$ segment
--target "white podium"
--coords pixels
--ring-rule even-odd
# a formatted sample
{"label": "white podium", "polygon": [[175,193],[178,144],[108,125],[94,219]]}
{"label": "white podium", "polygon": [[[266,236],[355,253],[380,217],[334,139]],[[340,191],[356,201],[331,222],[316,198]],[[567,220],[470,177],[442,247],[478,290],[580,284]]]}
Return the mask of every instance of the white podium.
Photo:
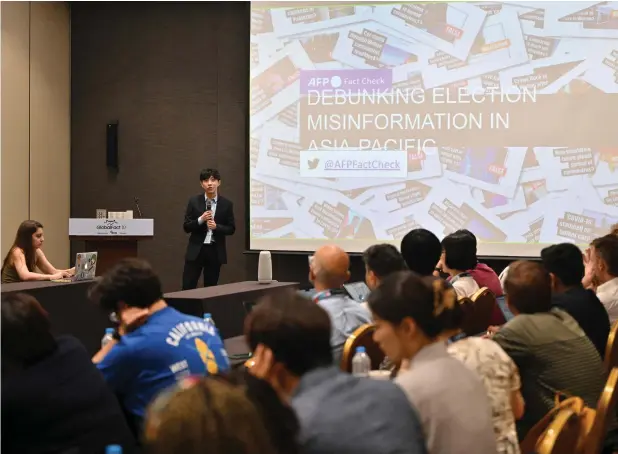
{"label": "white podium", "polygon": [[138,241],[150,239],[154,236],[154,219],[106,219],[84,218],[70,218],[69,223],[69,236],[71,240],[85,241],[85,252],[98,252],[97,269],[97,275],[103,274],[117,262],[125,258],[138,256]]}

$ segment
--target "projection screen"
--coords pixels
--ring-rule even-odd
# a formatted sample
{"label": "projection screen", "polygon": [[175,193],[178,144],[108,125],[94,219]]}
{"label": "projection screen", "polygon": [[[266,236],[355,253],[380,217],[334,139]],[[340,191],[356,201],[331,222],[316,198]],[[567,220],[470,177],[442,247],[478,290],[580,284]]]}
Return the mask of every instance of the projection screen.
{"label": "projection screen", "polygon": [[547,243],[572,242],[584,246],[618,222],[618,2],[505,2],[345,3],[301,2],[252,2],[250,45],[250,248],[287,251],[312,251],[323,244],[335,242],[350,252],[360,252],[374,243],[400,244],[401,237],[413,228],[425,227],[441,238],[458,229],[469,229],[479,238],[479,254],[502,256],[536,256]]}

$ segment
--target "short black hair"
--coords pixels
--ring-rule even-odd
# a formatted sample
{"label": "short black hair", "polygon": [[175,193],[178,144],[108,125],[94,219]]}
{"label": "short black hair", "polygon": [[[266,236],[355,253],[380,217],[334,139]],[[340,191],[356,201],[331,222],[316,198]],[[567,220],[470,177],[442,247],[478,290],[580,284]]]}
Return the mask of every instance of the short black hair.
{"label": "short black hair", "polygon": [[90,298],[98,302],[103,309],[109,312],[114,312],[118,310],[118,305],[121,301],[130,307],[147,308],[163,298],[162,288],[160,280],[148,262],[142,259],[131,258],[120,261],[106,273],[102,277],[90,290]]}
{"label": "short black hair", "polygon": [[516,261],[509,266],[509,270],[504,285],[504,289],[507,296],[508,303],[518,310],[518,312],[524,314],[531,314],[550,311],[551,305],[551,279],[549,273],[541,263],[529,261]]}
{"label": "short black hair", "polygon": [[249,345],[252,351],[261,343],[272,350],[275,361],[284,364],[289,371],[299,377],[314,369],[332,365],[333,359],[330,341],[331,333],[331,323],[330,318],[326,311],[312,301],[291,290],[285,290],[270,294],[261,299],[248,316],[245,323],[245,334]]}
{"label": "short black hair", "polygon": [[442,279],[431,276],[422,276],[410,271],[400,271],[387,276],[378,288],[369,295],[368,304],[372,312],[380,318],[397,326],[406,318],[412,318],[424,333],[430,338],[434,338],[445,330],[459,324],[463,316],[463,309],[457,301],[457,296],[453,288]]}
{"label": "short black hair", "polygon": [[611,234],[598,238],[596,238],[591,244],[595,249],[598,256],[606,263],[608,272],[611,276],[618,277],[618,236]]}
{"label": "short black hair", "polygon": [[563,285],[568,286],[580,285],[585,273],[583,259],[583,255],[580,249],[572,243],[561,243],[544,248],[541,252],[541,258],[544,266],[547,271],[555,275]]}
{"label": "short black hair", "polygon": [[216,169],[212,168],[205,168],[207,169],[202,169],[200,173],[200,181],[206,181],[210,179],[212,177],[220,182],[221,178],[220,172]]}
{"label": "short black hair", "polygon": [[455,270],[460,270],[465,271],[475,268],[477,264],[476,249],[476,237],[470,236],[468,231],[459,230],[446,236],[443,240],[441,244],[445,254],[445,263],[448,268]]}
{"label": "short black hair", "polygon": [[422,228],[410,230],[402,239],[400,248],[402,256],[408,267],[412,271],[424,276],[432,275],[440,258],[442,249],[438,237],[430,231]]}
{"label": "short black hair", "polygon": [[1,306],[1,321],[2,325],[1,336],[1,343],[2,360],[16,366],[27,366],[35,363],[53,352],[57,345],[51,332],[51,328],[47,313],[42,307],[36,298],[28,294],[22,293],[13,293],[2,297]]}
{"label": "short black hair", "polygon": [[370,247],[363,252],[363,260],[368,270],[372,271],[377,277],[381,279],[394,272],[408,269],[402,256],[395,246],[388,244],[377,244]]}

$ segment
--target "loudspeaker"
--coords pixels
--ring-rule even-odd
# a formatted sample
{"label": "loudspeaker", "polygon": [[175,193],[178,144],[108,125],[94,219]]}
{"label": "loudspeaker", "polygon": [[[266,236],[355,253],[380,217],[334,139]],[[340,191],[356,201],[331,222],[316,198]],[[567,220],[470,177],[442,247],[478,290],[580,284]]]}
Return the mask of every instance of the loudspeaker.
{"label": "loudspeaker", "polygon": [[106,134],[106,166],[115,169],[119,169],[118,152],[118,121],[111,123],[107,123]]}
{"label": "loudspeaker", "polygon": [[270,251],[261,251],[259,256],[258,269],[258,282],[261,284],[269,284],[273,282],[272,277],[272,262],[271,255]]}

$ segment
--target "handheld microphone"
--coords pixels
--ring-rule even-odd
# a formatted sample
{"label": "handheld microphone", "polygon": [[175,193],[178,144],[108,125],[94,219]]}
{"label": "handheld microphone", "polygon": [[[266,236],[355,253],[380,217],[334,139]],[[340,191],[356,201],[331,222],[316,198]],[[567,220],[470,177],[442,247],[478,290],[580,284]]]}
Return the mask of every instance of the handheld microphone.
{"label": "handheld microphone", "polygon": [[212,207],[212,204],[210,200],[208,200],[206,206],[206,211],[211,211]]}
{"label": "handheld microphone", "polygon": [[138,197],[134,197],[134,202],[137,209],[137,212],[140,219],[142,218],[142,213],[139,204],[139,199]]}

